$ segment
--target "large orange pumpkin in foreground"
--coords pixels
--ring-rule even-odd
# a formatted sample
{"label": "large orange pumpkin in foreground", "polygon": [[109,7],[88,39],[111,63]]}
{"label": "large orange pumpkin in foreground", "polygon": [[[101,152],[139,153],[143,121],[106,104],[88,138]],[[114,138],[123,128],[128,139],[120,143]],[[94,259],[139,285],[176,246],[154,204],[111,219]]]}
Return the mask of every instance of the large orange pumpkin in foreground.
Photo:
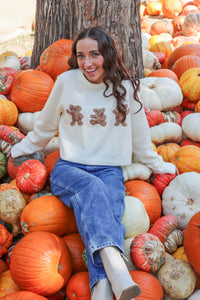
{"label": "large orange pumpkin in foreground", "polygon": [[15,283],[23,290],[33,292],[40,295],[45,295],[54,294],[64,286],[70,278],[72,270],[71,259],[69,251],[61,237],[49,232],[38,231],[38,232],[31,233],[24,237],[15,245],[10,258],[10,268],[11,276]]}
{"label": "large orange pumpkin in foreground", "polygon": [[149,183],[142,180],[131,180],[126,182],[125,183],[126,191],[130,197],[131,196],[132,196],[137,198],[141,200],[145,207],[147,213],[150,219],[150,224],[152,225],[161,215],[161,199],[159,194],[155,187]]}
{"label": "large orange pumpkin in foreground", "polygon": [[19,291],[17,292],[13,292],[15,293],[8,294],[1,298],[1,300],[43,300],[47,299],[47,298],[37,294],[27,291]]}

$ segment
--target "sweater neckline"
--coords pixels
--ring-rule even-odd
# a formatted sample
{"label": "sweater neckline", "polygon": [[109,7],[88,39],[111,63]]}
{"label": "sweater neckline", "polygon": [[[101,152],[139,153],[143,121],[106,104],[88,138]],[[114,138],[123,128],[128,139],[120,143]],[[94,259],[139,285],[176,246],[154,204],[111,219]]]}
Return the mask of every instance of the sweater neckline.
{"label": "sweater neckline", "polygon": [[84,75],[82,71],[79,69],[77,69],[79,77],[82,83],[86,86],[91,89],[105,89],[105,87],[106,87],[104,82],[98,83],[92,83],[89,81],[87,79]]}

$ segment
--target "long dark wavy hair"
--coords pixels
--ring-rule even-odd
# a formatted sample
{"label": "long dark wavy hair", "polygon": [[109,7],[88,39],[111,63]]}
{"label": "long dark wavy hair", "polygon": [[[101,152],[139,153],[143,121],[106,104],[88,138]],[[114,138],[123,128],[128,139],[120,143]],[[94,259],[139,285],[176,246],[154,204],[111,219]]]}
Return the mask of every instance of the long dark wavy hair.
{"label": "long dark wavy hair", "polygon": [[[139,84],[139,79],[136,79],[129,75],[124,65],[119,51],[118,50],[115,42],[111,35],[101,26],[96,26],[87,28],[80,33],[75,40],[72,46],[72,56],[69,58],[68,63],[71,69],[75,69],[79,68],[77,61],[76,45],[78,41],[88,37],[93,39],[98,42],[98,49],[101,54],[104,58],[103,67],[105,71],[105,75],[103,81],[106,86],[104,93],[104,97],[108,97],[112,95],[116,98],[117,102],[117,108],[119,112],[123,114],[123,120],[127,119],[126,118],[126,107],[125,102],[126,90],[122,84],[122,80],[130,80],[133,86],[134,92],[133,97],[136,101],[140,103],[142,109],[142,105],[140,101],[138,96]],[[113,85],[113,89],[111,94],[107,95],[106,93],[109,87],[109,80]]]}

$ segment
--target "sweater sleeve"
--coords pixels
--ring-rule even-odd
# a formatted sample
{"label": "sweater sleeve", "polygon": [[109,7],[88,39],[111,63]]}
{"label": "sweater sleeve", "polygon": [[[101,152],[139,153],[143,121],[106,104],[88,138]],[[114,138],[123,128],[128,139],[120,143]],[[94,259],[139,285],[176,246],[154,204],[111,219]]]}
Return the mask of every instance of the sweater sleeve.
{"label": "sweater sleeve", "polygon": [[143,108],[138,112],[137,112],[140,107],[139,103],[134,100],[131,101],[132,113],[131,117],[132,129],[132,144],[133,154],[136,158],[138,160],[142,163],[149,167],[154,173],[161,174],[168,173],[175,174],[177,170],[175,166],[171,163],[163,161],[162,156],[158,155],[156,151],[153,150],[153,146],[151,140],[151,135],[150,130],[146,116]]}
{"label": "sweater sleeve", "polygon": [[59,105],[59,101],[61,98],[62,90],[62,86],[61,81],[57,79],[46,103],[34,125],[33,131],[29,132],[21,142],[14,145],[11,150],[11,156],[14,158],[24,155],[28,155],[43,149],[49,142],[54,135],[58,132],[59,120],[60,116]]}

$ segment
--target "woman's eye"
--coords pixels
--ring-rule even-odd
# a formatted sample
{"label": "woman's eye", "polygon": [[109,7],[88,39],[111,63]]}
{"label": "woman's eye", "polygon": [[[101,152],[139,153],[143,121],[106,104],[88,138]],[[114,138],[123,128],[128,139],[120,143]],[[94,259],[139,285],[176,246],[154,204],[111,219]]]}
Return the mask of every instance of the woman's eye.
{"label": "woman's eye", "polygon": [[96,57],[100,55],[98,54],[100,53],[96,52],[91,55],[94,57]]}
{"label": "woman's eye", "polygon": [[83,55],[79,54],[78,56],[77,54],[77,58],[81,59],[82,57],[83,59]]}

